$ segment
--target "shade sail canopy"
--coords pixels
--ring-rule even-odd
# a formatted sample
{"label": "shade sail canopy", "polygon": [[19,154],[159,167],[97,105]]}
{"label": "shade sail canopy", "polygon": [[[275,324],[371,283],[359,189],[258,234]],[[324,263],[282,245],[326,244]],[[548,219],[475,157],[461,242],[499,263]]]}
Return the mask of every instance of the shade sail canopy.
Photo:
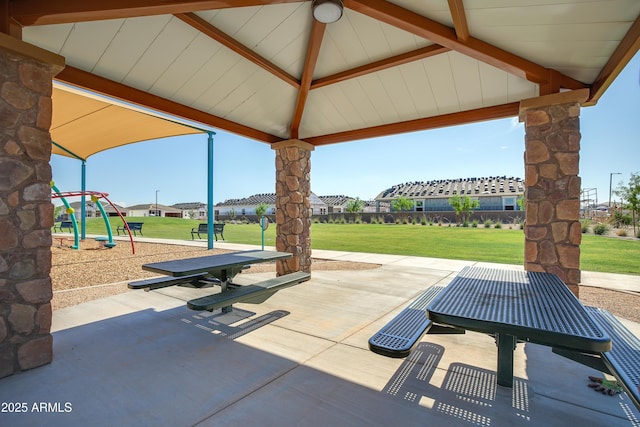
{"label": "shade sail canopy", "polygon": [[155,115],[151,112],[123,104],[113,100],[66,86],[57,84],[53,90],[53,109],[51,131],[51,137],[54,144],[52,150],[54,154],[83,159],[102,151],[127,144],[173,136],[201,133],[205,131]]}
{"label": "shade sail canopy", "polygon": [[86,1],[14,0],[8,3],[9,22],[20,26],[23,40],[66,57],[67,67],[56,77],[62,81],[173,115],[269,143],[293,138],[320,145],[518,115],[519,100],[567,90],[589,89],[588,105],[595,103],[640,47],[640,0],[344,0],[344,13],[336,23],[324,24],[313,20],[311,1],[279,0],[138,0]]}

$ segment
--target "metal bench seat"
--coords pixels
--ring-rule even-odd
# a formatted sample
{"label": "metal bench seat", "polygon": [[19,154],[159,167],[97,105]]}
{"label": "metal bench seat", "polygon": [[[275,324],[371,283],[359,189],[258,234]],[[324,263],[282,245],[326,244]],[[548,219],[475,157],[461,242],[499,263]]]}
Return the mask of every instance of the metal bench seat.
{"label": "metal bench seat", "polygon": [[228,307],[235,303],[243,302],[248,303],[262,303],[276,292],[287,287],[293,286],[310,279],[310,273],[302,272],[294,272],[251,285],[241,286],[228,289],[224,292],[207,296],[188,301],[187,305],[190,309],[201,311],[205,310],[210,311],[220,308]]}
{"label": "metal bench seat", "polygon": [[612,350],[601,353],[601,357],[610,374],[616,378],[636,407],[640,408],[640,340],[619,321],[616,317],[606,310],[595,307],[585,307],[593,318],[612,339]]}
{"label": "metal bench seat", "polygon": [[412,349],[432,325],[432,321],[426,316],[426,308],[444,288],[440,286],[433,286],[429,288],[418,297],[406,308],[369,339],[369,347],[371,351],[388,357],[401,358],[408,356]]}
{"label": "metal bench seat", "polygon": [[202,273],[200,274],[196,274],[178,277],[160,277],[136,281],[128,284],[128,289],[143,289],[147,291],[178,285],[183,286],[190,286],[200,288],[214,283],[211,279],[207,278],[207,282],[202,282],[206,275]]}

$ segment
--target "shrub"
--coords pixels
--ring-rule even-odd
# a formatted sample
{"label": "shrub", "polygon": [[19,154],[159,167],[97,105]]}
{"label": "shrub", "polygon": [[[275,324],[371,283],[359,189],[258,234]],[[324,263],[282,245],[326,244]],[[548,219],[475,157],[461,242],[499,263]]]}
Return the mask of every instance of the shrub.
{"label": "shrub", "polygon": [[612,217],[611,221],[614,227],[618,228],[622,226],[627,226],[632,224],[632,218],[631,214],[623,214],[622,212],[616,211],[615,210],[613,218]]}
{"label": "shrub", "polygon": [[501,221],[497,221],[495,224],[495,228],[497,229],[501,229],[502,227],[502,223]]}
{"label": "shrub", "polygon": [[370,224],[377,224],[377,220],[373,215],[370,220]]}
{"label": "shrub", "polygon": [[584,219],[580,221],[581,225],[581,229],[583,234],[587,233],[589,229],[590,221],[591,220],[585,219]]}
{"label": "shrub", "polygon": [[485,220],[484,225],[485,228],[491,228],[492,224],[492,221],[490,220]]}
{"label": "shrub", "polygon": [[473,228],[477,228],[479,223],[478,220],[473,220],[471,226]]}
{"label": "shrub", "polygon": [[620,229],[615,233],[620,237],[627,237],[627,231],[624,229]]}
{"label": "shrub", "polygon": [[597,225],[593,226],[593,230],[594,234],[599,235],[604,235],[608,229],[608,227],[604,224],[595,224]]}

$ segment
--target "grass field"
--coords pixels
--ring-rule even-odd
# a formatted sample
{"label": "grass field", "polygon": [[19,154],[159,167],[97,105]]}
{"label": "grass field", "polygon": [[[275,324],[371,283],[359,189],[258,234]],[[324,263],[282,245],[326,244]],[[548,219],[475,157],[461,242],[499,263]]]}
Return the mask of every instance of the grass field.
{"label": "grass field", "polygon": [[[524,231],[517,229],[494,229],[388,224],[313,224],[312,226],[312,248],[321,249],[459,259],[510,264],[522,264],[524,259]],[[583,270],[631,274],[640,275],[640,240],[615,238],[585,234],[581,246],[581,266]],[[191,240],[191,228],[196,227],[201,221],[161,217],[127,218],[132,221],[144,222],[143,231],[145,237],[185,240]],[[224,234],[226,242],[261,245],[261,230],[257,224],[226,224]],[[87,234],[106,235],[103,219],[87,219]],[[275,223],[271,225],[265,233],[265,246],[275,246]],[[122,224],[120,218],[110,218],[114,235],[116,226]]]}

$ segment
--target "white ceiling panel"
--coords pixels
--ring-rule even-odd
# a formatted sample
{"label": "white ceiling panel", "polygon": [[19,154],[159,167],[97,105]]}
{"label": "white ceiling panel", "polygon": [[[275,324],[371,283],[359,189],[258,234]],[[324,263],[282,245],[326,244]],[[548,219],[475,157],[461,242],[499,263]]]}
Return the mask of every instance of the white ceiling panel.
{"label": "white ceiling panel", "polygon": [[433,44],[430,40],[425,40],[386,24],[347,9],[342,19],[334,24],[328,25],[321,49],[318,63],[314,75],[315,79],[393,56]]}
{"label": "white ceiling panel", "polygon": [[202,85],[202,91],[193,98],[192,106],[208,112],[212,112],[214,106],[220,102],[242,82],[242,78],[252,75],[256,68],[247,61],[223,50],[214,58],[218,59],[230,55],[234,56],[233,61],[228,60],[224,62],[217,64],[215,59],[210,62],[214,67],[213,74],[201,78],[196,82]]}
{"label": "white ceiling panel", "polygon": [[370,99],[373,106],[378,112],[380,116],[387,119],[383,119],[384,123],[396,120],[399,116],[399,112],[395,108],[395,106],[387,89],[377,73],[366,75],[358,79],[359,82]]}
{"label": "white ceiling panel", "polygon": [[[338,22],[326,25],[313,75],[317,79],[346,71],[346,79],[309,91],[298,133],[303,137],[316,137],[314,143],[322,144],[322,137],[355,130],[360,138],[366,128],[511,103],[537,96],[546,67],[587,84],[592,84],[611,58],[626,62],[637,50],[640,0],[463,0],[470,36],[506,51],[512,55],[496,55],[482,46],[470,44],[473,54],[455,52],[463,49],[452,40],[440,42],[455,50],[356,77],[348,75],[348,71],[434,44],[403,29],[402,21],[392,26],[368,15],[371,9],[345,8],[343,16]],[[85,22],[38,26],[25,21],[24,40],[65,56],[69,65],[212,115],[212,123],[229,126],[222,118],[247,127],[230,125],[230,129],[269,142],[288,137],[296,108],[299,90],[172,15],[132,17],[134,7],[129,18],[100,20],[113,14],[93,15]],[[192,12],[247,48],[301,81],[313,25],[310,0],[288,3],[246,7],[225,6],[218,10]],[[388,0],[395,5],[452,28],[453,22],[448,0]],[[370,8],[380,8],[372,16],[393,15],[398,9],[383,2],[371,2]],[[595,102],[609,85],[612,76],[606,76],[605,83],[596,82]],[[619,52],[621,39],[631,36],[627,51]],[[60,13],[60,22],[82,15]],[[45,16],[55,21],[58,11],[52,7]],[[531,82],[503,70],[516,69],[517,75],[528,75]],[[188,2],[174,8],[174,13],[183,13]],[[473,59],[487,54],[486,63]],[[126,98],[125,87],[116,95]],[[514,61],[513,54],[529,61]],[[336,142],[336,137],[328,137],[325,142]],[[495,114],[514,110],[512,106]],[[127,6],[117,12],[127,14]]]}
{"label": "white ceiling panel", "polygon": [[[155,82],[151,89],[158,95],[163,96],[183,102],[199,92],[191,92],[191,96],[182,93],[185,86],[190,82],[198,82],[193,77],[206,66],[211,57],[221,50],[223,47],[206,36],[199,34],[196,38],[192,40],[160,76]],[[196,85],[201,87],[201,84]]]}
{"label": "white ceiling panel", "polygon": [[385,88],[385,90],[388,94],[392,105],[397,113],[397,120],[404,121],[418,117],[417,116],[416,108],[411,97],[411,91],[398,68],[393,68],[378,73],[379,77]]}
{"label": "white ceiling panel", "polygon": [[483,107],[483,101],[479,68],[479,61],[475,60],[463,55],[452,52],[449,56],[451,67],[452,76],[455,84],[457,97],[462,110],[475,109]]}
{"label": "white ceiling panel", "polygon": [[480,86],[482,93],[483,104],[487,106],[503,104],[509,102],[508,93],[508,74],[504,71],[481,62],[479,62],[478,65],[480,80]]}
{"label": "white ceiling panel", "polygon": [[74,26],[74,24],[60,24],[56,25],[30,27],[23,32],[23,40],[28,43],[38,46],[46,50],[59,54]]}
{"label": "white ceiling panel", "polygon": [[521,100],[536,97],[539,93],[539,89],[538,85],[532,83],[524,79],[508,74],[508,102],[517,102]]}
{"label": "white ceiling panel", "polygon": [[162,74],[176,59],[198,35],[199,33],[176,18],[171,18],[163,29],[140,57],[136,63],[125,77],[122,83],[148,91]]}
{"label": "white ceiling panel", "polygon": [[266,131],[272,134],[277,135],[283,138],[287,138],[289,134],[290,119],[293,115],[295,104],[294,102],[283,102],[282,99],[291,100],[295,100],[297,94],[297,90],[291,86],[277,79],[272,78],[271,82],[263,85],[255,92],[254,96],[248,99],[233,112],[234,117],[249,118],[253,126],[258,126],[263,125]]}
{"label": "white ceiling panel", "polygon": [[220,49],[213,52],[207,52],[213,54],[199,70],[188,79],[174,96],[176,100],[183,99],[183,102],[194,108],[208,109],[210,102],[216,102],[220,98],[208,99],[204,95],[208,90],[234,67],[242,59],[236,54],[226,49]]}
{"label": "white ceiling panel", "polygon": [[86,70],[92,70],[123,24],[125,20],[108,20],[95,22],[75,24],[69,34],[60,51],[61,55],[72,59],[74,66]]}
{"label": "white ceiling panel", "polygon": [[414,0],[391,0],[390,3],[393,3],[406,9],[427,17],[435,21],[448,26],[453,27],[453,23],[447,0],[422,0],[418,1]]}
{"label": "white ceiling panel", "polygon": [[327,88],[322,92],[326,99],[334,109],[338,110],[345,123],[345,129],[353,129],[362,127],[363,118],[358,108],[341,87],[333,86]]}
{"label": "white ceiling panel", "polygon": [[113,38],[100,57],[100,58],[93,68],[93,72],[100,75],[105,76],[114,81],[121,82],[139,60],[141,56],[150,46],[158,35],[165,27],[171,18],[170,16],[154,16],[131,19],[126,19],[122,24]]}
{"label": "white ceiling panel", "polygon": [[509,1],[465,0],[464,4],[468,22],[473,32],[476,30],[475,26],[524,26],[557,24],[555,25],[580,23],[588,25],[605,22],[628,22],[631,13],[640,11],[639,3],[635,0],[577,0]]}
{"label": "white ceiling panel", "polygon": [[437,115],[438,111],[432,88],[425,69],[425,60],[422,60],[403,65],[399,69],[405,82],[410,85],[410,95],[418,113],[422,117],[429,117]]}
{"label": "white ceiling panel", "polygon": [[310,92],[303,119],[304,126],[301,126],[300,135],[303,138],[319,134],[333,133],[351,129],[349,125],[339,110],[339,106],[334,105],[329,97],[326,96],[326,92],[322,90],[315,90]]}
{"label": "white ceiling panel", "polygon": [[451,67],[450,54],[444,54],[429,58],[425,65],[428,77],[431,85],[438,110],[438,114],[446,114],[460,111],[460,106]]}

